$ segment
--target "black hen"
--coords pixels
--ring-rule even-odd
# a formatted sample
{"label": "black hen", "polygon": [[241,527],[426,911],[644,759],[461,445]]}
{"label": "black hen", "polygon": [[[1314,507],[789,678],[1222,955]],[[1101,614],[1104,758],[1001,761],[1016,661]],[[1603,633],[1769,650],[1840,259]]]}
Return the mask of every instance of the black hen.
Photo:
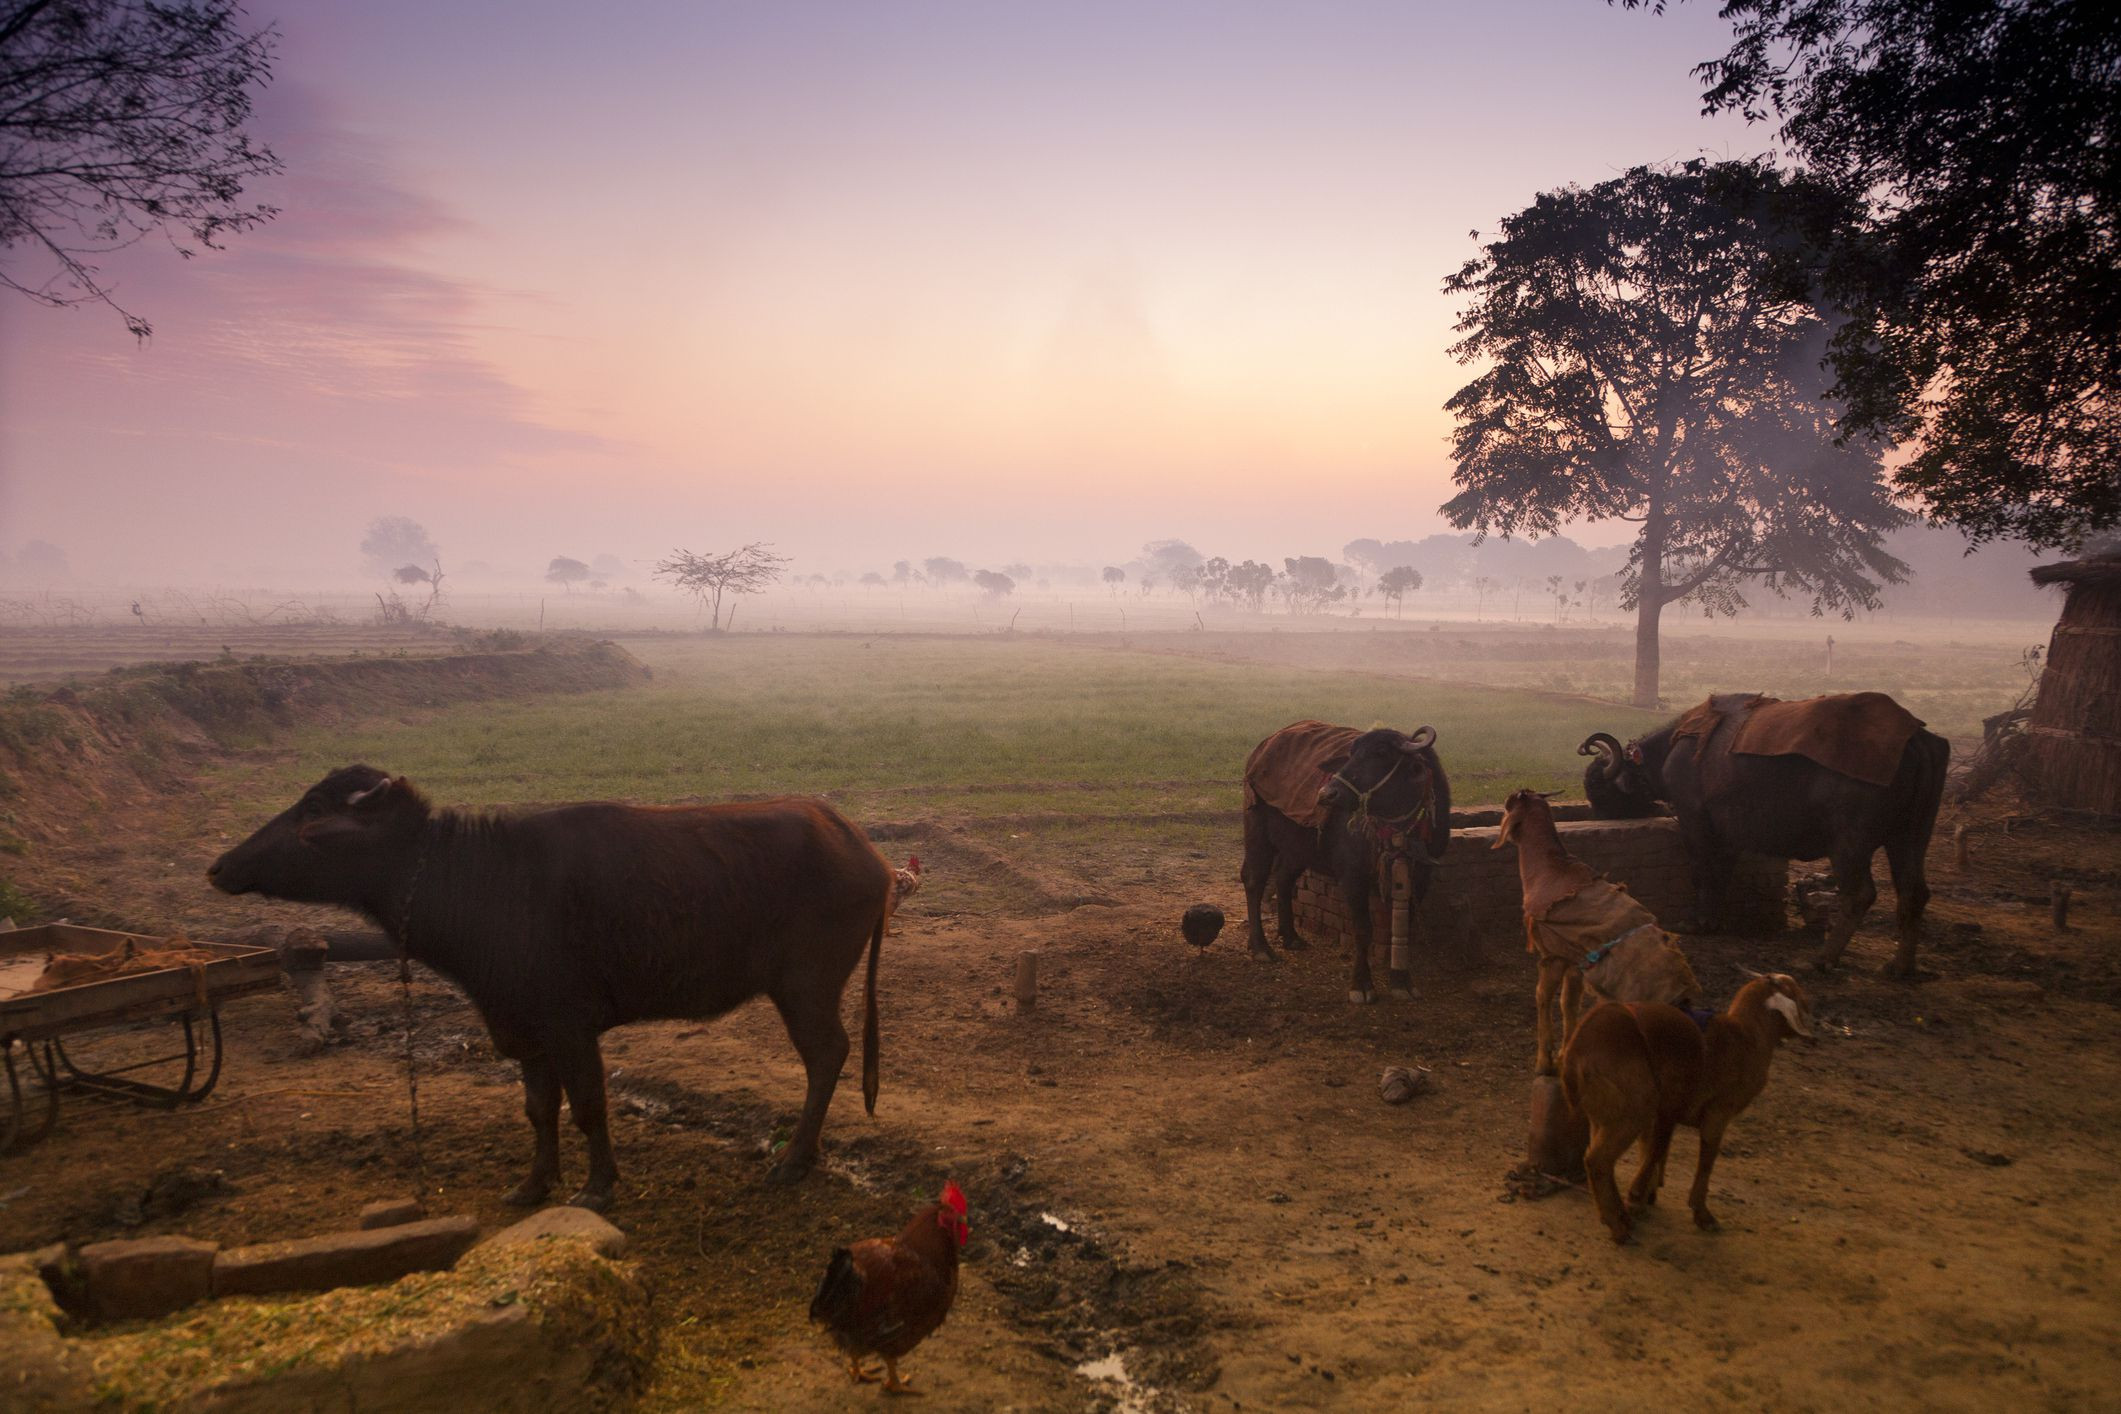
{"label": "black hen", "polygon": [[1197,948],[1204,949],[1214,941],[1224,926],[1225,918],[1221,910],[1212,905],[1197,904],[1188,908],[1182,917],[1181,930],[1187,941]]}

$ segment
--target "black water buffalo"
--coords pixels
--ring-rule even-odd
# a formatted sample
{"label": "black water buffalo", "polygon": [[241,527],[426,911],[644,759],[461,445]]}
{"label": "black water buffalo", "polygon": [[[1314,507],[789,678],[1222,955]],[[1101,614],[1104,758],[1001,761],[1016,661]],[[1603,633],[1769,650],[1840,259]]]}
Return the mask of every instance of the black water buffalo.
{"label": "black water buffalo", "polygon": [[1585,768],[1585,791],[1597,818],[1632,818],[1657,813],[1658,801],[1671,805],[1697,890],[1697,925],[1712,929],[1721,918],[1723,890],[1740,852],[1794,860],[1830,860],[1839,898],[1818,965],[1823,971],[1837,965],[1853,931],[1877,897],[1870,868],[1877,849],[1885,849],[1898,902],[1899,946],[1887,970],[1898,976],[1913,972],[1924,909],[1930,896],[1924,862],[1941,799],[1949,757],[1949,742],[1920,728],[1908,739],[1890,783],[1882,786],[1847,776],[1800,755],[1734,754],[1732,742],[1758,699],[1749,693],[1710,698],[1721,718],[1707,735],[1677,733],[1682,718],[1622,746],[1611,734],[1595,733],[1580,745],[1579,754],[1596,758]]}
{"label": "black water buffalo", "polygon": [[571,1202],[596,1209],[608,1204],[617,1175],[607,1128],[601,1032],[630,1021],[718,1016],[763,993],[773,1001],[807,1070],[808,1089],[800,1121],[772,1177],[799,1180],[816,1161],[822,1123],[850,1045],[839,1014],[845,985],[867,942],[863,1091],[873,1113],[878,1081],[877,966],[892,886],[890,869],[862,833],[821,800],[674,807],[590,803],[498,816],[436,808],[408,781],[359,764],[334,771],[207,870],[219,890],[352,908],[380,924],[406,953],[458,983],[481,1012],[498,1052],[520,1063],[535,1147],[533,1167],[509,1200],[524,1206],[542,1201],[559,1175],[558,1114],[562,1090],[589,1147],[589,1178]]}
{"label": "black water buffalo", "polygon": [[[1333,877],[1345,901],[1356,944],[1349,1000],[1365,1004],[1374,1000],[1370,958],[1372,931],[1371,901],[1381,861],[1400,856],[1409,861],[1414,907],[1418,909],[1449,839],[1450,786],[1433,744],[1436,733],[1425,725],[1410,736],[1385,727],[1363,733],[1309,721],[1288,727],[1261,742],[1246,765],[1243,876],[1250,951],[1256,957],[1273,958],[1261,920],[1262,895],[1270,880],[1276,890],[1279,942],[1297,951],[1307,946],[1296,930],[1293,907],[1297,882],[1308,868]],[[1403,959],[1393,958],[1387,981],[1394,996],[1411,997],[1412,982]],[[1306,784],[1306,772],[1323,772],[1320,763],[1336,765],[1319,785]],[[1315,824],[1292,819],[1283,806],[1313,819]],[[1342,741],[1329,757],[1318,752],[1337,738]]]}

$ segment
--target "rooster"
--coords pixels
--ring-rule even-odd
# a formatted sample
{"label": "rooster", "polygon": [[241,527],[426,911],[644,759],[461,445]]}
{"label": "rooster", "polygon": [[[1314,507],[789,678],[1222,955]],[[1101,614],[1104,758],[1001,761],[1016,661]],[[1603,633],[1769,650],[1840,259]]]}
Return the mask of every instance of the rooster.
{"label": "rooster", "polygon": [[906,865],[893,871],[894,883],[893,908],[918,891],[922,883],[923,870],[917,855],[910,855]]}
{"label": "rooster", "polygon": [[1213,943],[1224,925],[1225,919],[1221,910],[1212,905],[1196,904],[1186,910],[1181,921],[1181,931],[1186,940],[1197,948],[1204,950]]}
{"label": "rooster", "polygon": [[957,1294],[959,1250],[969,1238],[966,1198],[954,1182],[946,1182],[938,1201],[923,1208],[897,1237],[866,1239],[834,1250],[810,1308],[811,1322],[825,1325],[848,1360],[849,1373],[858,1384],[880,1378],[865,1362],[872,1353],[884,1359],[884,1389],[895,1394],[910,1390],[910,1377],[901,1374],[896,1363],[942,1325]]}

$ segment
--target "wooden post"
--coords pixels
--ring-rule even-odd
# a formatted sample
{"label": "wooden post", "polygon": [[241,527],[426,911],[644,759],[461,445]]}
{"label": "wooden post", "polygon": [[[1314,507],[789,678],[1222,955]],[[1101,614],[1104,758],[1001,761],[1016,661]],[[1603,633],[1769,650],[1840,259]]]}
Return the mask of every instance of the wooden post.
{"label": "wooden post", "polygon": [[1019,954],[1016,965],[1014,992],[1019,1011],[1033,1010],[1036,1005],[1038,951],[1030,950]]}
{"label": "wooden post", "polygon": [[2053,925],[2057,931],[2069,931],[2068,916],[2072,892],[2070,886],[2058,880],[2051,883],[2051,912]]}
{"label": "wooden post", "polygon": [[1968,870],[1970,861],[1969,844],[1969,828],[1967,824],[1962,823],[1955,826],[1953,833],[1953,844],[1955,868],[1962,873]]}

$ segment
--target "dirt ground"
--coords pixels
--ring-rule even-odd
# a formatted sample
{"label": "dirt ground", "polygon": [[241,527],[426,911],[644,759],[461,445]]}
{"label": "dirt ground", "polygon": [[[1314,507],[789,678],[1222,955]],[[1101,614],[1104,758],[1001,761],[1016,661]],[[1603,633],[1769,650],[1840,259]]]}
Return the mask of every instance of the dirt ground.
{"label": "dirt ground", "polygon": [[[1513,1201],[1503,1179],[1524,1148],[1533,1015],[1530,963],[1499,938],[1476,965],[1420,970],[1418,1000],[1352,1008],[1331,942],[1267,967],[1244,957],[1234,818],[1227,849],[1082,858],[1083,892],[1113,900],[1055,913],[1050,877],[1011,893],[983,854],[977,914],[953,898],[947,838],[919,845],[932,873],[885,945],[882,1099],[874,1120],[862,1114],[853,1062],[827,1127],[829,1167],[793,1193],[765,1186],[763,1151],[798,1108],[801,1070],[770,1009],[757,1004],[720,1022],[631,1026],[606,1038],[623,1183],[615,1213],[654,1288],[663,1348],[644,1408],[833,1409],[882,1396],[852,1389],[804,1312],[833,1244],[894,1229],[949,1175],[970,1193],[975,1233],[952,1322],[909,1361],[931,1410],[1398,1408],[1419,1399],[1480,1408],[1636,1405],[1645,1396],[1754,1407],[2112,1408],[2121,1340],[2113,1177],[2121,1137],[2121,835],[1989,813],[1976,820],[1974,867],[1956,872],[1941,822],[1928,943],[1913,984],[1882,979],[1891,911],[1882,901],[1839,976],[1813,982],[1823,1038],[1780,1054],[1765,1095],[1735,1126],[1711,1191],[1723,1231],[1697,1234],[1682,1204],[1693,1148],[1682,1134],[1662,1205],[1617,1249],[1578,1190]],[[226,1079],[200,1109],[171,1114],[70,1105],[54,1138],[0,1162],[0,1250],[171,1231],[250,1242],[343,1226],[362,1202],[415,1186],[392,967],[334,964],[345,1043],[305,1055],[284,995],[230,1006]],[[519,1091],[455,989],[424,972],[415,984],[422,1142],[430,1208],[508,1221],[500,1198],[529,1159]],[[181,802],[76,855],[77,882],[200,930],[312,919],[308,911],[189,888],[229,823]],[[1745,965],[1797,967],[1812,945],[1795,933],[1777,942],[1689,941],[1709,990],[1728,996]],[[1197,899],[1221,904],[1233,924],[1204,955],[1179,939],[1177,914]],[[1379,1102],[1381,1066],[1431,1066],[1433,1089],[1402,1107]],[[1042,955],[1039,1005],[1021,1014],[1006,994],[1018,952]],[[2074,930],[2055,933],[2045,903],[2052,878],[2075,885]]]}

